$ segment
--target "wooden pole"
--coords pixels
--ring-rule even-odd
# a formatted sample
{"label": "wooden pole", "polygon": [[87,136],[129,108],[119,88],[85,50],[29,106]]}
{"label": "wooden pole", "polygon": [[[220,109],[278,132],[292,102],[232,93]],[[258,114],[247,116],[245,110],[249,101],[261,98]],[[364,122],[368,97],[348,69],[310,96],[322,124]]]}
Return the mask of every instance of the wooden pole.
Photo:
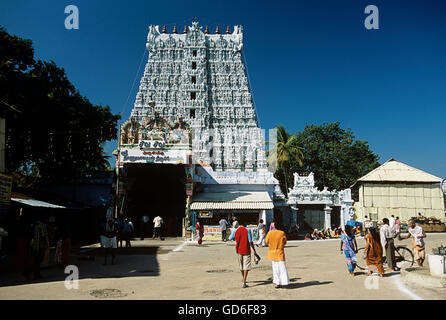
{"label": "wooden pole", "polygon": [[118,138],[118,144],[117,169],[117,177],[116,186],[115,205],[115,219],[119,218],[118,217],[119,196],[119,183],[120,165],[120,149],[121,139],[120,141],[121,134],[120,136],[121,130],[121,124],[119,125]]}

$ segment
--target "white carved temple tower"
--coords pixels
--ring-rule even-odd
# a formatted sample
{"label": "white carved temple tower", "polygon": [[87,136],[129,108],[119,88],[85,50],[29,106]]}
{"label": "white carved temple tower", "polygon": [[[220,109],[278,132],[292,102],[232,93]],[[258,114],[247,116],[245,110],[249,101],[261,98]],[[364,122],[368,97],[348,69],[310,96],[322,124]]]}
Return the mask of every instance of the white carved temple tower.
{"label": "white carved temple tower", "polygon": [[149,58],[144,72],[131,116],[141,123],[156,110],[167,121],[174,122],[179,115],[192,126],[192,142],[194,154],[194,162],[201,162],[211,166],[215,171],[266,172],[267,164],[264,149],[264,140],[263,131],[259,128],[242,53],[243,41],[242,26],[234,26],[232,34],[228,26],[224,34],[221,34],[218,27],[214,34],[209,33],[208,27],[203,31],[196,21],[191,26],[185,28],[182,34],[178,33],[175,27],[172,33],[168,34],[165,27],[160,33],[159,26],[150,26],[146,46],[149,52]]}
{"label": "white carved temple tower", "polygon": [[[163,210],[175,217],[182,217],[183,235],[194,229],[196,219],[205,219],[205,233],[211,237],[219,220],[237,218],[255,226],[260,218],[268,224],[274,219],[274,203],[278,184],[267,164],[264,132],[259,126],[243,56],[243,34],[241,26],[234,26],[232,32],[228,26],[223,35],[218,27],[212,35],[207,28],[203,31],[196,21],[179,34],[176,28],[169,34],[164,26],[160,33],[160,27],[150,25],[146,45],[149,55],[130,118],[122,127],[118,155],[119,162],[124,164],[124,176],[129,181],[127,190],[122,191],[129,199],[126,206],[136,213],[151,210],[150,203],[158,203],[159,199],[165,199],[172,208]],[[185,188],[187,197],[185,202],[182,188],[178,187],[175,196],[169,194],[182,178],[167,176],[179,174],[177,168],[183,166],[186,173]],[[153,182],[154,187],[149,190],[150,184],[144,183],[147,179]],[[185,210],[180,208],[186,202]]]}

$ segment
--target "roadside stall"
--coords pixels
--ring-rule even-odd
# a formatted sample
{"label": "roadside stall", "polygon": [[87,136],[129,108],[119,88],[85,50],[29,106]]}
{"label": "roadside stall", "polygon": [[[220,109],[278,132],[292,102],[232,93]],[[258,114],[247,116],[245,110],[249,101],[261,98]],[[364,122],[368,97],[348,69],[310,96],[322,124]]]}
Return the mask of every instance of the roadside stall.
{"label": "roadside stall", "polygon": [[421,226],[425,232],[445,232],[446,230],[446,225],[439,219],[433,216],[431,217],[415,217],[411,218],[415,221],[415,223]]}
{"label": "roadside stall", "polygon": [[191,221],[196,221],[197,219],[203,223],[204,227],[204,240],[213,241],[222,240],[221,229],[218,221],[224,218],[227,222],[227,238],[233,230],[232,225],[235,217],[240,222],[244,222],[248,228],[252,231],[254,239],[258,239],[257,226],[259,219],[263,219],[266,223],[266,214],[267,210],[272,210],[274,207],[272,200],[267,192],[253,192],[241,191],[239,192],[230,191],[219,193],[206,193],[195,195],[191,205]]}

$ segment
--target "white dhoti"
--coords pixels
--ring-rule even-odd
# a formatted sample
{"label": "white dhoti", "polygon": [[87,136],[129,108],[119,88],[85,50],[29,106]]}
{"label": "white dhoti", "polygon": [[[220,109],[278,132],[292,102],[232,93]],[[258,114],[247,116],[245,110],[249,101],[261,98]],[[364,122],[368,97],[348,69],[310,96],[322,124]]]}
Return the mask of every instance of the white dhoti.
{"label": "white dhoti", "polygon": [[259,238],[257,242],[257,245],[266,246],[265,239],[265,232],[262,230],[260,230],[259,233]]}
{"label": "white dhoti", "polygon": [[288,285],[289,279],[286,266],[286,262],[284,261],[272,261],[273,277],[273,283],[277,285]]}

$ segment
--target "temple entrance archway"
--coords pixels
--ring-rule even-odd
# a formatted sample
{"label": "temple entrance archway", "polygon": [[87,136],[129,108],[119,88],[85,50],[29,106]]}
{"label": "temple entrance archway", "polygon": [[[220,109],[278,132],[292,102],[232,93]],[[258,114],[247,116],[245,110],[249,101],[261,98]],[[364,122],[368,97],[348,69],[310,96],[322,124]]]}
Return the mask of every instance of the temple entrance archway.
{"label": "temple entrance archway", "polygon": [[[186,200],[185,185],[186,179],[184,166],[180,164],[177,165],[171,164],[129,163],[125,164],[127,185],[126,196],[126,206],[125,215],[131,217],[134,223],[136,232],[135,236],[140,237],[143,231],[145,237],[151,237],[153,233],[153,219],[158,215],[163,218],[162,233],[163,236],[182,236],[182,220],[184,216]],[[149,221],[146,225],[145,230],[142,230],[142,216],[149,216]]]}

